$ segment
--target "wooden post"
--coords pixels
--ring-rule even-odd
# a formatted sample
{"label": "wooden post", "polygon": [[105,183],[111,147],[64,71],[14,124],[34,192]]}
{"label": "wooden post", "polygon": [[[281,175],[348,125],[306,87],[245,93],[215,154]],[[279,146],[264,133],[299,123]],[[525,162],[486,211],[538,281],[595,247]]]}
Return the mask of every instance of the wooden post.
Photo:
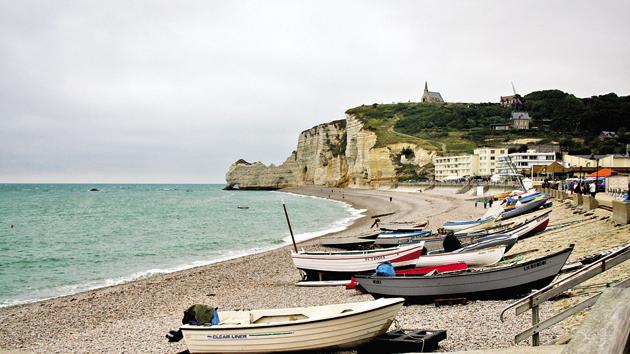
{"label": "wooden post", "polygon": [[295,252],[298,253],[298,252],[292,229],[289,218],[285,203],[283,202],[283,207],[288,226],[292,240]]}
{"label": "wooden post", "polygon": [[[537,305],[532,307],[532,326],[536,326],[538,325],[540,320],[539,315],[539,306]],[[539,346],[540,344],[540,335],[537,329],[537,327],[532,335],[532,346]]]}

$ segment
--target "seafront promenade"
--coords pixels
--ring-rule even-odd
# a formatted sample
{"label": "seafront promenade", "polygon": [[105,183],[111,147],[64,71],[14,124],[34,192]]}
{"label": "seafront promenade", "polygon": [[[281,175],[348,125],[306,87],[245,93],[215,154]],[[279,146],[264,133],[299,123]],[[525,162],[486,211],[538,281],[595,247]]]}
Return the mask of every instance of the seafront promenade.
{"label": "seafront promenade", "polygon": [[[186,349],[184,342],[168,343],[164,334],[180,325],[183,311],[192,304],[199,303],[213,305],[223,309],[246,309],[303,306],[370,300],[371,296],[339,287],[313,288],[296,287],[294,283],[301,279],[290,258],[290,246],[279,249],[206,266],[149,278],[125,284],[30,304],[0,309],[0,349],[32,352],[179,352]],[[447,220],[462,220],[481,216],[488,210],[479,204],[476,208],[469,194],[458,194],[449,189],[437,189],[421,192],[414,188],[382,189],[344,189],[313,186],[306,188],[291,188],[287,192],[311,195],[347,202],[359,209],[366,209],[365,216],[357,220],[349,229],[328,236],[338,237],[351,235],[369,228],[373,222],[372,216],[392,213],[381,220],[430,220],[429,228],[435,229]],[[425,305],[404,306],[394,324],[403,328],[446,329],[449,338],[441,343],[441,351],[456,351],[512,347],[514,335],[532,325],[529,316],[509,317],[504,324],[499,319],[499,311],[514,300],[502,301],[471,301],[466,305],[443,306]],[[566,201],[554,200],[547,231],[518,243],[510,253],[521,253],[530,259],[576,244],[568,262],[630,242],[630,226],[616,224],[611,219],[611,212],[601,208],[585,211]],[[547,344],[564,338],[578,328],[583,318],[578,316],[542,332],[541,342]],[[595,286],[627,277],[630,272],[630,265],[623,264],[585,283]],[[580,296],[543,304],[540,317],[548,317],[574,303]],[[298,244],[299,248],[316,249],[321,239],[314,239]]]}

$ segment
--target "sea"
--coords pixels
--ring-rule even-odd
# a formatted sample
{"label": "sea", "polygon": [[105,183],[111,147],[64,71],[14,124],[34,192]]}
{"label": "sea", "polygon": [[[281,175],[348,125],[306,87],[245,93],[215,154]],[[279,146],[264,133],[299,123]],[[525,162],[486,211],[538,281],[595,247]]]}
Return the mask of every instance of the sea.
{"label": "sea", "polygon": [[159,274],[173,272],[277,248],[292,243],[283,208],[285,203],[296,240],[301,241],[346,228],[364,212],[337,201],[273,191],[222,191],[223,185],[211,184],[0,184],[0,307],[37,301],[123,283]]}

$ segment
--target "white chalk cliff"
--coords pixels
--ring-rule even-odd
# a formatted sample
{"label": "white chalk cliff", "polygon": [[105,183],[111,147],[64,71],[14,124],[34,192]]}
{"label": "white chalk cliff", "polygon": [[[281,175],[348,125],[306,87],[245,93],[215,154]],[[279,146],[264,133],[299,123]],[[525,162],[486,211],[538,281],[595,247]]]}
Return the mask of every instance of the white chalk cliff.
{"label": "white chalk cliff", "polygon": [[407,160],[403,155],[400,162],[421,166],[430,162],[434,152],[425,150],[411,143],[399,143],[376,148],[377,134],[364,128],[364,123],[352,115],[347,113],[346,119],[318,125],[299,134],[297,149],[280,166],[266,165],[260,162],[249,163],[242,159],[231,165],[226,175],[227,188],[252,189],[275,189],[287,187],[307,185],[318,185],[334,187],[369,187],[396,181],[396,165],[401,163],[395,160],[403,148],[412,148],[415,157]]}

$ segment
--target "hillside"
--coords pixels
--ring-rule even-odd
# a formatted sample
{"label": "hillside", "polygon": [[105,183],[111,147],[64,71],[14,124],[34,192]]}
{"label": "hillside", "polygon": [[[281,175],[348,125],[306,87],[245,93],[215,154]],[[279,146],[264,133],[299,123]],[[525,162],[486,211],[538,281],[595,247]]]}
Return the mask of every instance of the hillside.
{"label": "hillside", "polygon": [[[302,132],[298,137],[297,147],[281,165],[266,165],[260,162],[249,163],[242,159],[231,165],[226,175],[227,188],[252,189],[274,189],[305,185],[318,185],[352,187],[373,187],[408,180],[424,180],[432,178],[434,157],[438,154],[455,153],[468,153],[479,146],[496,146],[509,143],[516,149],[527,148],[521,143],[534,140],[539,143],[560,142],[563,149],[575,154],[599,154],[625,152],[625,144],[630,143],[630,135],[627,131],[630,120],[630,97],[619,97],[613,94],[582,99],[557,90],[536,91],[526,95],[523,110],[527,110],[532,118],[531,130],[495,131],[490,126],[509,122],[511,111],[495,103],[453,103],[433,104],[411,103],[364,105],[347,110],[346,119],[322,124]],[[602,130],[615,132],[616,136],[603,141],[597,137]]]}
{"label": "hillside", "polygon": [[[627,132],[630,119],[630,96],[619,97],[615,93],[587,98],[578,98],[573,95],[557,90],[535,91],[525,96],[523,110],[528,111],[532,119],[533,130],[495,131],[491,129],[491,124],[508,123],[511,110],[502,107],[497,103],[453,103],[433,104],[409,103],[364,105],[350,109],[345,113],[353,115],[365,123],[365,128],[373,131],[378,135],[377,147],[399,142],[415,143],[428,149],[446,152],[469,152],[477,146],[503,144],[517,139],[530,138],[540,139],[544,142],[557,141],[570,152],[584,154],[593,152],[599,154],[625,152],[625,144],[630,143],[630,136]],[[602,130],[617,132],[618,137],[602,142],[597,137]]]}

